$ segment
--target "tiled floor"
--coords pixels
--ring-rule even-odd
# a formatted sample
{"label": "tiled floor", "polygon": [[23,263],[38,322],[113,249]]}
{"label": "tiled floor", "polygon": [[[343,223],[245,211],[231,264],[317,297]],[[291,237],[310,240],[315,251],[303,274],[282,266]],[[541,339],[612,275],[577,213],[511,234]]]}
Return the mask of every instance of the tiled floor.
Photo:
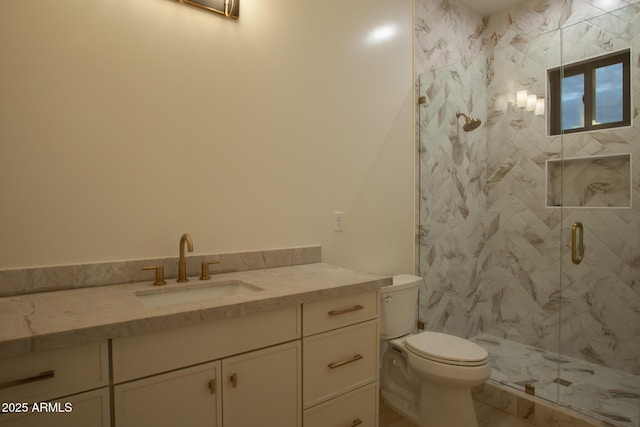
{"label": "tiled floor", "polygon": [[535,387],[535,395],[552,402],[560,402],[564,405],[607,422],[614,426],[629,427],[640,427],[640,376],[633,375],[565,356],[559,356],[555,353],[485,334],[476,337],[472,340],[487,349],[492,367],[492,380],[523,391],[526,383]]}

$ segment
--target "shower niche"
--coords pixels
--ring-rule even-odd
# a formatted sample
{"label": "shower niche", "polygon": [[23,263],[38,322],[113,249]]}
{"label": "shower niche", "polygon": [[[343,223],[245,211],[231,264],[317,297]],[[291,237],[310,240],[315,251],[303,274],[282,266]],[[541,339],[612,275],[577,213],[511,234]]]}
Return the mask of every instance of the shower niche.
{"label": "shower niche", "polygon": [[632,208],[631,187],[631,154],[622,154],[546,160],[546,207],[601,208]]}

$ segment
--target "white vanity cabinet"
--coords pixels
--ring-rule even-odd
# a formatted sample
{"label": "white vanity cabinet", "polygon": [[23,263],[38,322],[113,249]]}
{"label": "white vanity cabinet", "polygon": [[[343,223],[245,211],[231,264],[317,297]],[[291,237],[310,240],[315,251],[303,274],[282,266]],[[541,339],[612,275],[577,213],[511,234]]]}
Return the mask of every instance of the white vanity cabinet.
{"label": "white vanity cabinet", "polygon": [[[0,427],[138,427],[143,426],[166,427],[246,427],[250,426],[305,427],[377,426],[378,362],[378,290],[373,290],[299,305],[302,297],[318,298],[319,294],[284,296],[281,308],[273,308],[271,300],[256,300],[247,305],[222,306],[213,311],[183,312],[176,310],[174,315],[135,319],[127,324],[127,336],[113,337],[107,341],[0,359],[0,403],[27,404],[28,412],[18,413],[15,406],[7,407],[14,413],[0,414]],[[31,404],[42,403],[48,412],[33,412]],[[122,329],[114,328],[106,331],[116,333]],[[244,314],[245,308],[253,313]]]}
{"label": "white vanity cabinet", "polygon": [[65,426],[72,427],[83,427],[88,425],[102,427],[110,427],[110,414],[108,348],[107,342],[100,342],[35,353],[24,356],[0,359],[0,425],[15,427]]}
{"label": "white vanity cabinet", "polygon": [[224,426],[275,425],[285,427],[301,427],[301,378],[300,305],[262,313],[221,319],[144,335],[138,335],[112,340],[115,427],[137,427],[142,425],[165,426]]}
{"label": "white vanity cabinet", "polygon": [[378,366],[379,352],[378,315],[378,290],[303,305],[303,382],[303,419],[305,427],[362,426],[376,427],[378,423]]}

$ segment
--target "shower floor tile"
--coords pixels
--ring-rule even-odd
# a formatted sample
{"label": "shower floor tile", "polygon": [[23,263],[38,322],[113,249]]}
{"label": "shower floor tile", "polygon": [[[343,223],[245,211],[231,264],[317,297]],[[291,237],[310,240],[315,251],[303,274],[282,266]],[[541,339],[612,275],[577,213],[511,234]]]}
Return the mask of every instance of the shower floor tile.
{"label": "shower floor tile", "polygon": [[501,338],[486,334],[482,334],[471,339],[488,351],[492,370],[492,379],[496,381],[523,391],[527,383],[534,386],[536,396],[552,401],[621,427],[640,427],[640,376],[622,372],[616,370]]}

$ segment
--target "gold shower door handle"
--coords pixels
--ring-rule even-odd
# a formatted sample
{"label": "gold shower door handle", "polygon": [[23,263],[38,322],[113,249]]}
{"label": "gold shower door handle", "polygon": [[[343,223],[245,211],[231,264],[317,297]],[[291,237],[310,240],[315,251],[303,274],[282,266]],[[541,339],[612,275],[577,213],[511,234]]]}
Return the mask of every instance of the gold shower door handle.
{"label": "gold shower door handle", "polygon": [[572,227],[571,244],[571,259],[574,264],[581,264],[584,254],[585,247],[583,241],[584,228],[582,222],[575,222]]}

